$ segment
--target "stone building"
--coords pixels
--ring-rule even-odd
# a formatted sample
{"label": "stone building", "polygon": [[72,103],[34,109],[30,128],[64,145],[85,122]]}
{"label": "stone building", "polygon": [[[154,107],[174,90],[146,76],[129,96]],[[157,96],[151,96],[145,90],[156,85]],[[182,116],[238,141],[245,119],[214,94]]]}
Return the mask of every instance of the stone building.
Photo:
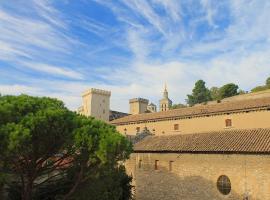
{"label": "stone building", "polygon": [[147,110],[151,113],[157,112],[157,107],[154,103],[150,103],[147,107]]}
{"label": "stone building", "polygon": [[168,111],[172,105],[172,101],[169,99],[168,94],[167,88],[166,84],[164,90],[163,94],[163,98],[159,101],[159,111]]}
{"label": "stone building", "polygon": [[135,115],[131,115],[112,121],[112,124],[116,125],[118,131],[122,133],[126,132],[129,135],[135,135],[138,128],[142,130],[146,128],[156,135],[181,134],[187,134],[201,132],[217,131],[231,129],[269,128],[270,124],[270,97],[264,97],[262,98],[223,102],[209,105],[205,105],[183,108],[160,112]]}
{"label": "stone building", "polygon": [[147,111],[147,107],[149,102],[149,100],[142,98],[134,98],[129,100],[130,108],[130,113],[131,115],[145,113]]}
{"label": "stone building", "polygon": [[134,143],[134,152],[126,163],[127,172],[133,176],[133,183],[135,187],[134,195],[137,200],[221,200],[254,200],[270,200],[270,95],[264,95],[257,98],[249,98],[244,96],[236,100],[224,101],[207,105],[203,105],[160,112],[126,116],[112,121],[111,124],[115,125],[118,131],[134,139],[140,135],[138,130],[147,130],[151,134]]}
{"label": "stone building", "polygon": [[98,119],[104,120],[105,121],[109,121],[110,107],[110,99],[111,93],[112,92],[103,90],[92,88],[86,91],[82,94],[83,104],[78,110],[78,114],[79,113],[86,116],[92,116]]}
{"label": "stone building", "polygon": [[110,121],[126,116],[130,115],[129,114],[121,112],[110,110],[110,100],[111,92],[109,91],[98,89],[92,88],[90,89],[85,91],[82,95],[82,106],[79,107],[77,111],[79,114],[87,116],[91,116],[104,121]]}
{"label": "stone building", "polygon": [[134,195],[136,200],[248,200],[266,200],[270,199],[270,129],[228,130],[194,134],[159,136],[148,136],[140,142],[134,145],[134,152],[126,163],[126,167],[129,174],[133,176],[133,183],[135,187]]}

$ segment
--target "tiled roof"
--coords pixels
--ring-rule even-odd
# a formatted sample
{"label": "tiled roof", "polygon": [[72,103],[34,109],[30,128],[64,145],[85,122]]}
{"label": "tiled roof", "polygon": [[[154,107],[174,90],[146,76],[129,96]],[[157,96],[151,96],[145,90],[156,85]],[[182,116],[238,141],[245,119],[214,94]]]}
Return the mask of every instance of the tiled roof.
{"label": "tiled roof", "polygon": [[134,145],[134,152],[171,152],[194,153],[265,153],[270,154],[270,128],[266,129],[260,129],[238,130],[229,130],[214,132],[203,133],[193,134],[177,135],[159,136],[149,136]]}
{"label": "tiled roof", "polygon": [[270,109],[270,97],[266,97],[264,98],[252,99],[235,101],[231,102],[218,103],[210,105],[203,105],[191,107],[183,108],[176,109],[167,111],[152,113],[139,114],[135,115],[131,115],[118,119],[111,121],[111,124],[117,125],[134,122],[143,122],[151,120],[164,120],[172,118],[179,118],[196,117],[209,115],[213,115],[225,113],[229,113],[249,111],[255,110],[266,109]]}

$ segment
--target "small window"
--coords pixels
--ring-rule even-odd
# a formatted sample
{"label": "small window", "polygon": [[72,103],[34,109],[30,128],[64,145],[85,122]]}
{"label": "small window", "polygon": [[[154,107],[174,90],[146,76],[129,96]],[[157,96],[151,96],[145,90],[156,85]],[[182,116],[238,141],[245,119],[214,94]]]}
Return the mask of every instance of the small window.
{"label": "small window", "polygon": [[155,170],[158,170],[158,160],[155,160]]}
{"label": "small window", "polygon": [[226,119],[225,122],[226,127],[231,127],[232,125],[232,120],[230,119]]}
{"label": "small window", "polygon": [[139,160],[139,168],[141,168],[142,164],[142,160]]}
{"label": "small window", "polygon": [[227,176],[223,175],[222,175],[218,178],[217,183],[217,187],[221,194],[222,193],[224,195],[228,195],[230,193],[231,189],[231,184],[230,180]]}
{"label": "small window", "polygon": [[173,167],[173,161],[169,161],[169,171],[172,171]]}
{"label": "small window", "polygon": [[127,130],[125,127],[124,132],[126,135]]}
{"label": "small window", "polygon": [[105,114],[105,109],[103,109],[103,114]]}
{"label": "small window", "polygon": [[139,131],[140,133],[140,127],[136,127],[137,134]]}
{"label": "small window", "polygon": [[174,124],[174,130],[179,130],[179,124]]}
{"label": "small window", "polygon": [[103,103],[105,103],[105,99],[103,99]]}

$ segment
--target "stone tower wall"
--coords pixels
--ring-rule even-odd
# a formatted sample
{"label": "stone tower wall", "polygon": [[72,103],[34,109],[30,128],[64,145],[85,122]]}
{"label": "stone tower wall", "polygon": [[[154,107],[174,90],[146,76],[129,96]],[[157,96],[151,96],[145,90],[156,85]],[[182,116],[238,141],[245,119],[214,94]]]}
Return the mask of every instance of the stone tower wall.
{"label": "stone tower wall", "polygon": [[92,88],[92,89],[85,91],[82,96],[83,97],[83,101],[82,114],[88,116],[92,116],[98,119],[100,119],[105,121],[109,121],[110,107],[110,99],[111,93],[112,92],[108,91],[97,89]]}

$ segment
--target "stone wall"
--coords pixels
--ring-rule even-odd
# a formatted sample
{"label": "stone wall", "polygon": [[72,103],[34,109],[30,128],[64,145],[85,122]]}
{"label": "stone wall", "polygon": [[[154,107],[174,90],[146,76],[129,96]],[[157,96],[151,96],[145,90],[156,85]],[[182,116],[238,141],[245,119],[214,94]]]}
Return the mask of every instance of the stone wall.
{"label": "stone wall", "polygon": [[[243,199],[244,194],[249,194],[249,200],[270,200],[270,155],[240,155],[234,154],[230,155],[212,154],[188,154],[166,153],[134,153],[126,163],[127,172],[133,176],[133,183],[135,186],[135,194],[136,200],[224,200],[230,200]],[[216,185],[218,177],[224,174],[230,178],[232,190],[229,195],[224,195],[219,192]],[[155,161],[157,160],[157,169],[155,171]],[[170,161],[171,163],[171,171],[170,168]]]}
{"label": "stone wall", "polygon": [[[137,131],[136,130],[138,126],[142,130],[146,128],[152,133],[156,135],[173,134],[186,134],[193,133],[214,131],[218,131],[230,128],[233,129],[241,129],[264,128],[270,128],[270,110],[265,111],[259,111],[245,112],[232,114],[216,115],[205,117],[196,117],[188,119],[170,120],[158,121],[154,122],[140,123],[139,122],[131,124],[123,125],[118,125],[117,129],[120,133],[130,135],[135,135]],[[232,119],[232,127],[225,127],[225,119]],[[179,124],[179,130],[174,130],[174,124]]]}

